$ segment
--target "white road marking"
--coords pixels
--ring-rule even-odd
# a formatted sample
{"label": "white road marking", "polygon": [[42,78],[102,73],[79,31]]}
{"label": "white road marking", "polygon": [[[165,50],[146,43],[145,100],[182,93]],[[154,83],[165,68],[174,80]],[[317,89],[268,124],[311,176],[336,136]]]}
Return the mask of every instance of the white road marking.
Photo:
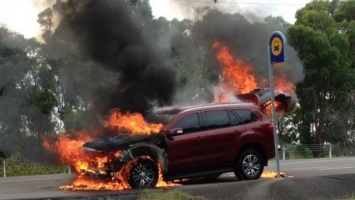
{"label": "white road marking", "polygon": [[318,167],[307,167],[299,168],[295,168],[295,170],[303,170],[316,169],[326,168],[326,166],[320,166]]}
{"label": "white road marking", "polygon": [[329,168],[319,169],[322,170],[332,170],[345,169],[352,169],[355,167],[341,167],[337,168]]}

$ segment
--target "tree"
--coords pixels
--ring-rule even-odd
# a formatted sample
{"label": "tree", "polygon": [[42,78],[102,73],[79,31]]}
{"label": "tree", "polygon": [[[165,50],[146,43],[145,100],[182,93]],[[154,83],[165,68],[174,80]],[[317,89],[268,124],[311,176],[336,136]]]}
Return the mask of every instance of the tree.
{"label": "tree", "polygon": [[52,133],[54,127],[51,118],[53,109],[56,104],[56,100],[54,96],[55,81],[51,69],[47,67],[37,52],[39,44],[32,39],[27,40],[22,36],[9,30],[5,27],[1,25],[0,30],[0,86],[2,91],[0,98],[0,144],[5,146],[7,151],[20,151],[25,155],[34,158],[39,158],[39,152],[41,152],[41,137],[46,134]]}
{"label": "tree", "polygon": [[352,64],[352,56],[350,38],[346,31],[342,31],[341,24],[338,16],[335,20],[336,13],[340,11],[343,5],[347,4],[347,1],[313,1],[300,10],[296,14],[296,23],[288,28],[288,41],[296,50],[300,58],[304,63],[306,76],[304,81],[297,86],[297,94],[300,99],[300,108],[297,112],[297,118],[300,123],[299,130],[302,143],[317,143],[322,144],[325,142],[344,142],[348,136],[351,119],[348,114],[354,111],[351,95],[355,88],[354,80],[355,76]]}

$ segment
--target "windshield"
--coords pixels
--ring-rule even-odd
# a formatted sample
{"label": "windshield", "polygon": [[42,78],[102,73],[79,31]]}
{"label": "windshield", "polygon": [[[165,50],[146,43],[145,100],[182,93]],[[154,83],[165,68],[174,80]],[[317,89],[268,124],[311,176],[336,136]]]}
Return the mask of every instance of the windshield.
{"label": "windshield", "polygon": [[146,122],[152,124],[160,124],[160,123],[164,125],[164,126],[170,122],[176,115],[177,114],[169,113],[155,113],[153,114],[147,115],[145,118]]}

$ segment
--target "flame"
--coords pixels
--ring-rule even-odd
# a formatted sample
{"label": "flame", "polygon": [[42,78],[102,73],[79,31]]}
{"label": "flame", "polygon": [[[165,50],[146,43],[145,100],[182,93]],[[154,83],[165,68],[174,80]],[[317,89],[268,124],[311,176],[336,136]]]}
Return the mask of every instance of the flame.
{"label": "flame", "polygon": [[71,185],[67,185],[59,186],[59,189],[64,190],[72,190],[76,191],[81,190],[123,190],[129,188],[129,187],[124,185],[123,183],[117,182],[106,181],[102,181],[98,179],[91,179],[87,177],[84,175],[79,175],[73,182]]}
{"label": "flame", "polygon": [[[81,131],[79,132],[61,133],[55,141],[46,140],[42,143],[46,150],[58,155],[60,164],[65,165],[72,166],[75,171],[78,175],[71,185],[64,185],[59,187],[60,189],[67,190],[118,190],[131,189],[125,178],[126,171],[122,170],[107,175],[105,169],[107,164],[113,159],[119,158],[122,152],[118,151],[105,154],[92,152],[88,152],[81,150],[81,146],[85,143],[93,139],[87,131]],[[162,124],[147,124],[144,120],[142,115],[138,113],[129,113],[125,114],[121,113],[119,109],[113,109],[107,119],[103,124],[106,127],[117,131],[117,133],[122,132],[128,132],[134,134],[151,134],[159,132],[163,126]],[[175,184],[163,181],[161,165],[159,165],[159,179],[156,187],[163,187],[174,186]],[[95,174],[97,177],[101,175],[107,179],[103,180],[91,178],[86,174]]]}
{"label": "flame", "polygon": [[277,172],[274,171],[264,170],[261,176],[261,178],[277,178]]}
{"label": "flame", "polygon": [[218,61],[222,64],[223,68],[223,85],[227,86],[231,89],[236,93],[246,93],[251,91],[257,87],[257,82],[255,77],[253,68],[244,61],[235,59],[232,55],[229,48],[223,43],[218,41],[214,41],[213,47],[217,52],[217,57]]}
{"label": "flame", "polygon": [[[274,179],[272,178],[277,178],[277,172],[274,171],[264,170],[261,176],[261,178],[269,178]],[[286,173],[282,172],[279,173],[280,177],[293,177],[291,176],[287,176]]]}
{"label": "flame", "polygon": [[[249,93],[255,89],[260,88],[264,86],[269,85],[268,79],[263,79],[257,77],[254,70],[252,66],[245,61],[236,58],[232,55],[230,50],[228,46],[222,42],[218,41],[214,41],[213,47],[216,51],[217,55],[217,59],[222,66],[222,70],[223,78],[219,86],[224,90],[225,93],[219,94],[215,97],[216,101],[221,102],[225,102],[229,100],[227,93],[236,94]],[[292,82],[288,80],[285,74],[281,73],[274,74],[274,88],[283,91],[295,91],[296,87]],[[256,82],[260,79],[260,83]]]}
{"label": "flame", "polygon": [[49,140],[45,140],[43,145],[46,150],[53,153],[57,155],[59,155],[59,162],[64,165],[68,165],[73,166],[76,171],[80,171],[81,168],[87,166],[90,159],[84,152],[80,150],[82,145],[86,142],[92,140],[92,138],[85,132],[74,132],[70,134],[66,133],[60,134],[55,142],[51,143]]}
{"label": "flame", "polygon": [[143,116],[139,113],[132,113],[122,114],[119,109],[112,109],[111,113],[106,122],[104,122],[104,126],[112,128],[122,132],[123,131],[127,131],[134,134],[148,134],[157,133],[162,129],[163,125],[164,124],[149,124],[145,122]]}
{"label": "flame", "polygon": [[[284,113],[284,107],[282,103],[278,101],[273,102],[275,103],[275,110],[278,115],[282,116]],[[271,101],[269,101],[265,104],[268,105],[264,108],[264,112],[269,116],[272,116],[272,105]]]}
{"label": "flame", "polygon": [[290,91],[294,92],[296,89],[295,85],[292,82],[288,81],[285,74],[279,74],[281,75],[274,76],[274,87],[282,91]]}
{"label": "flame", "polygon": [[[119,172],[111,174],[111,179],[106,180],[102,180],[95,178],[91,178],[85,175],[86,174],[81,174],[75,179],[71,185],[64,185],[59,187],[59,189],[66,190],[75,190],[73,191],[80,190],[120,190],[131,189],[131,188],[127,182],[126,178],[126,174],[130,169],[132,163],[136,162],[137,159],[135,159],[131,161],[126,166],[122,168]],[[179,185],[178,184],[170,182],[165,182],[163,179],[162,172],[162,168],[160,164],[156,164],[158,165],[159,176],[158,181],[156,187],[166,187],[164,188],[171,187]],[[147,155],[145,157],[150,159]]]}

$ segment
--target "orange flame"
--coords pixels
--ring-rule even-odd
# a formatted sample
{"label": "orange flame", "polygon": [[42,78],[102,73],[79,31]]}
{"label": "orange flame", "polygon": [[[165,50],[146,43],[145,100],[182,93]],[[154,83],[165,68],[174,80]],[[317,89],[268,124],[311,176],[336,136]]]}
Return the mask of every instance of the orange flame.
{"label": "orange flame", "polygon": [[[130,188],[129,184],[123,179],[124,174],[123,170],[110,174],[105,174],[105,164],[109,162],[109,160],[120,157],[122,151],[118,151],[112,154],[108,155],[91,152],[85,152],[81,150],[81,146],[92,139],[86,131],[79,132],[63,133],[59,135],[56,141],[52,142],[48,140],[44,141],[43,145],[45,149],[58,155],[61,164],[72,166],[79,175],[73,182],[71,185],[64,185],[59,187],[60,189],[81,190],[121,190]],[[142,115],[138,113],[129,114],[124,114],[119,111],[119,109],[113,109],[107,120],[103,122],[104,126],[118,131],[118,133],[123,131],[135,134],[151,134],[159,132],[163,126],[162,124],[147,124],[144,120]],[[111,176],[111,180],[107,180],[105,181],[91,178],[82,174],[82,172],[103,175],[107,177]],[[157,187],[164,187],[176,185],[171,183],[164,182],[161,173],[161,168],[159,165],[160,176],[158,182]]]}
{"label": "orange flame", "polygon": [[288,81],[285,74],[280,74],[282,75],[274,76],[274,87],[282,91],[293,91],[293,93],[296,89],[295,85],[292,82]]}
{"label": "orange flame", "polygon": [[261,176],[261,178],[277,178],[277,172],[273,171],[264,170]]}
{"label": "orange flame", "polygon": [[[223,79],[221,85],[225,90],[227,87],[228,92],[234,94],[248,93],[261,86],[270,85],[267,79],[257,79],[253,67],[243,60],[237,59],[232,55],[230,50],[227,45],[223,43],[218,41],[214,41],[213,46],[217,53],[217,58],[222,66]],[[273,79],[275,89],[283,91],[295,91],[295,86],[292,82],[288,80],[285,74],[279,73],[274,76],[274,81]],[[220,102],[224,102],[228,101],[228,97],[224,94],[220,94],[216,99]],[[259,84],[257,80],[261,80]]]}
{"label": "orange flame", "polygon": [[97,179],[90,179],[84,175],[80,174],[73,182],[71,185],[64,185],[59,187],[59,189],[66,190],[76,190],[74,191],[81,190],[123,190],[129,188],[129,186],[126,186],[122,183],[118,182],[104,181]]}
{"label": "orange flame", "polygon": [[71,134],[73,135],[66,134],[64,133],[59,135],[57,140],[53,143],[47,140],[44,141],[43,145],[46,150],[56,154],[57,155],[59,155],[59,160],[61,164],[65,165],[69,165],[73,166],[78,173],[82,167],[88,165],[89,158],[85,155],[83,151],[80,151],[81,146],[86,142],[91,140],[92,139],[87,133],[83,132],[75,132]]}
{"label": "orange flame", "polygon": [[145,122],[143,116],[139,113],[126,114],[122,114],[119,110],[120,109],[112,109],[111,114],[106,122],[104,122],[104,126],[119,130],[120,131],[127,131],[134,134],[148,134],[157,133],[162,129],[163,125],[164,124],[149,124]]}
{"label": "orange flame", "polygon": [[[126,174],[129,169],[128,167],[123,167],[119,172],[111,174],[111,180],[105,180],[107,181],[91,178],[91,179],[83,174],[81,174],[75,179],[71,185],[64,185],[59,187],[59,189],[66,190],[119,190],[132,189],[129,185],[126,180]],[[177,186],[178,184],[170,182],[166,182],[163,180],[162,173],[162,169],[160,164],[158,164],[159,175],[158,182],[156,186],[157,187],[170,187]],[[130,161],[135,163],[135,160]]]}
{"label": "orange flame", "polygon": [[[282,103],[278,101],[275,101],[275,110],[277,114],[278,112],[281,116],[283,114],[283,110],[284,108]],[[267,101],[267,105],[265,109],[264,107],[264,111],[268,116],[272,116],[272,104],[270,100],[268,103]]]}
{"label": "orange flame", "polygon": [[[261,178],[270,178],[274,179],[272,178],[277,178],[277,172],[268,170],[264,170],[261,176]],[[287,176],[286,173],[282,172],[279,173],[280,177],[293,177],[291,176]]]}
{"label": "orange flame", "polygon": [[218,41],[213,42],[213,47],[217,52],[217,57],[218,61],[222,64],[223,68],[223,84],[231,89],[237,93],[246,93],[251,91],[257,88],[257,82],[255,77],[253,68],[245,62],[241,60],[236,60],[232,55],[229,48],[224,44]]}

